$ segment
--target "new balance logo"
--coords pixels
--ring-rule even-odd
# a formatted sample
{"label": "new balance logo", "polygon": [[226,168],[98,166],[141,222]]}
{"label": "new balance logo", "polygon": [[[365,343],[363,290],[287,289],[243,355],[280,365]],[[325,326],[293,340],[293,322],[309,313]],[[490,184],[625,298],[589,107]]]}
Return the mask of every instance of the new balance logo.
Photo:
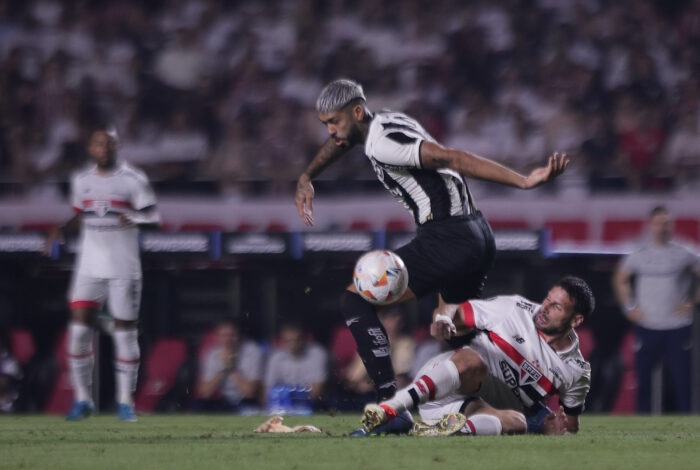
{"label": "new balance logo", "polygon": [[513,336],[513,339],[519,344],[523,344],[525,341],[526,340],[517,334]]}

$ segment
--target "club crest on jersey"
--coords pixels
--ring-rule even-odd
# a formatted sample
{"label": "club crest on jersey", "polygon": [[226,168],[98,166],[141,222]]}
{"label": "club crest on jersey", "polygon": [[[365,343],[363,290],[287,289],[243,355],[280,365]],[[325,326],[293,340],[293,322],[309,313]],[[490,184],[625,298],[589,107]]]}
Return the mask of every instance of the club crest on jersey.
{"label": "club crest on jersey", "polygon": [[94,201],[92,206],[95,212],[99,217],[103,217],[108,213],[111,208],[111,204],[110,201],[107,201],[97,200],[95,201]]}
{"label": "club crest on jersey", "polygon": [[520,384],[523,385],[532,383],[536,383],[542,376],[542,374],[533,364],[526,360],[524,360],[520,366]]}

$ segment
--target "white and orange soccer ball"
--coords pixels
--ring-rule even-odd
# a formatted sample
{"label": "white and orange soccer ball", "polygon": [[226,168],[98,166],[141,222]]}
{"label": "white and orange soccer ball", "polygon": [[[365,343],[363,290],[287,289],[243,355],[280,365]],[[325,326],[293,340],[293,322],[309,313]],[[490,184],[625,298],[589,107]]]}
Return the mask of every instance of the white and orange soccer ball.
{"label": "white and orange soccer ball", "polygon": [[406,290],[408,285],[408,272],[404,263],[399,256],[389,250],[375,250],[366,253],[359,258],[354,268],[353,279],[355,286],[362,297],[374,305],[388,305],[400,298]]}

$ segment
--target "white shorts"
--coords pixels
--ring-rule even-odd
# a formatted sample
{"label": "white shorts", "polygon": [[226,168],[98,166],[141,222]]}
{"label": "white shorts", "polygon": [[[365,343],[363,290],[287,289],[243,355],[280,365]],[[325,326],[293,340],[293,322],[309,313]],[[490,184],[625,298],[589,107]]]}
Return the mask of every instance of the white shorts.
{"label": "white shorts", "polygon": [[[446,414],[455,412],[459,412],[461,407],[467,396],[458,392],[454,392],[449,395],[444,397],[439,400],[428,402],[420,405],[418,409],[421,419],[428,424],[434,424]],[[454,351],[447,351],[432,358],[420,369],[416,375],[416,380],[427,373],[442,362],[450,360],[450,358],[454,353]]]}
{"label": "white shorts", "polygon": [[100,308],[106,301],[110,315],[117,319],[127,321],[137,321],[140,306],[142,279],[99,279],[78,274],[74,274],[71,283],[69,294],[69,304],[71,309],[82,307]]}
{"label": "white shorts", "polygon": [[[435,401],[425,403],[419,406],[418,410],[422,420],[429,424],[434,424],[446,414],[458,412],[467,399],[480,398],[493,407],[499,409],[510,409],[523,412],[523,405],[508,386],[496,377],[487,374],[478,392],[468,395],[464,395],[458,392],[454,392],[447,396]],[[455,351],[447,351],[430,359],[416,374],[416,379],[425,374],[442,362],[449,360]]]}

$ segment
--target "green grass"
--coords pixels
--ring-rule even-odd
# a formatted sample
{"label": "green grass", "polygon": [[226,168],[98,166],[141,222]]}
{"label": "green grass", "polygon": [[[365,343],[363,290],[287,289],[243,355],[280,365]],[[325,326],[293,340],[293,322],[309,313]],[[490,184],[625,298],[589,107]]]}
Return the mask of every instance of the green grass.
{"label": "green grass", "polygon": [[554,437],[528,436],[417,438],[407,436],[375,438],[349,438],[344,435],[358,425],[358,415],[287,417],[284,424],[313,424],[324,430],[323,434],[256,435],[251,431],[267,417],[165,415],[140,417],[139,423],[119,423],[114,415],[101,415],[76,423],[68,423],[59,417],[35,416],[0,416],[0,469],[117,469],[121,470],[142,469],[278,469],[421,469],[480,470],[496,468],[511,469],[595,470],[608,469],[661,469],[676,470],[700,468],[700,416],[639,417],[585,416],[582,420],[582,431],[576,435]]}

